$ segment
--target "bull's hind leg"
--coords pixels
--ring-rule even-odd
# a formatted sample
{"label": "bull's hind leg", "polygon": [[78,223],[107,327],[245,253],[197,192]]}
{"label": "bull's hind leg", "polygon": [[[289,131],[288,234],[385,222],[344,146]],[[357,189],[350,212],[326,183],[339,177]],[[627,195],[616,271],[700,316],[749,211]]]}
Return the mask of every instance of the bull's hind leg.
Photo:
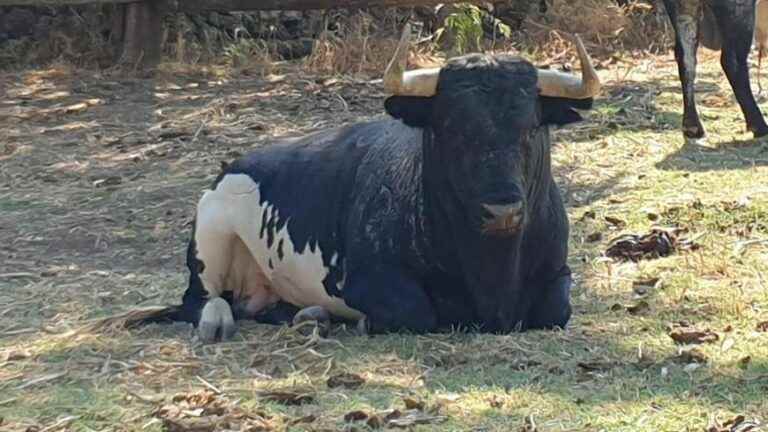
{"label": "bull's hind leg", "polygon": [[200,282],[209,299],[202,310],[198,327],[199,338],[204,342],[213,342],[219,334],[222,339],[227,339],[234,335],[236,328],[234,317],[229,303],[221,297],[225,289],[225,284],[229,275],[232,261],[234,233],[219,200],[215,199],[216,191],[205,193],[198,206],[196,226],[194,242],[196,246],[194,259],[198,261],[197,271]]}
{"label": "bull's hind leg", "polygon": [[745,118],[748,130],[754,133],[755,138],[768,135],[768,128],[755,100],[751,89],[747,59],[751,48],[754,25],[754,8],[729,2],[714,2],[713,6],[717,23],[724,38],[721,59],[721,64],[731,86]]}

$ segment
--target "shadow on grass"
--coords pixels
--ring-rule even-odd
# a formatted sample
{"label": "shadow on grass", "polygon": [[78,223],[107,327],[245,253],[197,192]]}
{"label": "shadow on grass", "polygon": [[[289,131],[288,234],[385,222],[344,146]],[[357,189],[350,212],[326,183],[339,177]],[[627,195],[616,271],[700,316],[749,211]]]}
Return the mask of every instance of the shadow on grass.
{"label": "shadow on grass", "polygon": [[576,143],[587,142],[604,139],[617,135],[680,129],[682,120],[682,105],[679,111],[668,111],[659,109],[655,99],[663,93],[657,83],[642,81],[628,81],[618,84],[604,85],[603,96],[597,99],[592,110],[585,114],[586,122],[564,128],[560,140],[565,140]]}
{"label": "shadow on grass", "polygon": [[669,171],[681,171],[702,172],[747,169],[759,166],[768,166],[768,149],[765,144],[757,140],[733,140],[728,142],[719,143],[715,148],[703,146],[687,142],[675,152],[670,154],[663,160],[655,164],[658,169]]}

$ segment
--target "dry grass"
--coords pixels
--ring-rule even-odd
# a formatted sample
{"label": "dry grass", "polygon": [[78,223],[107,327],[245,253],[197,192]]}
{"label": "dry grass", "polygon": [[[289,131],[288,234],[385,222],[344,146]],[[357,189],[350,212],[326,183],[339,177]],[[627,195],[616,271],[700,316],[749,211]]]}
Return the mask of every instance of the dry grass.
{"label": "dry grass", "polygon": [[[328,340],[292,329],[244,323],[234,342],[202,347],[185,324],[128,329],[117,326],[93,326],[94,320],[139,307],[178,302],[184,286],[183,256],[193,208],[201,190],[210,183],[221,162],[275,138],[380,116],[383,96],[378,83],[309,73],[289,64],[278,65],[272,74],[238,75],[215,66],[203,71],[173,65],[153,79],[100,74],[61,67],[0,76],[0,297],[0,429],[5,430],[216,430],[352,430],[365,430],[369,425],[425,422],[413,430],[528,430],[553,431],[701,431],[739,416],[767,421],[768,353],[768,300],[765,277],[768,248],[764,218],[768,211],[768,159],[764,146],[744,135],[741,116],[712,53],[703,53],[701,78],[702,116],[711,138],[710,147],[684,146],[679,131],[681,100],[672,56],[648,57],[630,65],[613,65],[601,72],[607,88],[587,122],[555,132],[554,162],[571,221],[571,264],[575,272],[574,319],[567,330],[498,336],[472,334],[357,336],[343,328],[334,328]],[[610,239],[626,232],[646,232],[653,225],[680,225],[695,235],[701,249],[636,263],[614,261],[603,256]],[[668,333],[680,321],[718,336],[692,350],[676,345]],[[352,373],[363,381],[355,388],[328,386],[330,376]]]}
{"label": "dry grass", "polygon": [[[378,20],[363,11],[335,22],[339,28],[334,32],[325,31],[315,40],[312,52],[304,63],[306,69],[320,74],[355,74],[378,75],[385,69],[396,47],[399,37],[398,17],[394,12],[390,13],[382,20]],[[409,61],[412,67],[429,67],[439,62],[439,54],[434,51],[434,46],[430,44],[414,44]]]}
{"label": "dry grass", "polygon": [[533,15],[527,18],[523,25],[521,35],[527,42],[528,46],[541,47],[550,54],[564,52],[562,32],[577,33],[581,35],[593,55],[600,57],[614,57],[618,51],[625,57],[628,51],[634,50],[653,53],[665,52],[672,46],[673,34],[668,18],[660,1],[652,6],[643,2],[631,2],[627,7],[619,7],[614,0],[582,0],[577,2],[566,0],[549,0],[547,13],[542,16]]}

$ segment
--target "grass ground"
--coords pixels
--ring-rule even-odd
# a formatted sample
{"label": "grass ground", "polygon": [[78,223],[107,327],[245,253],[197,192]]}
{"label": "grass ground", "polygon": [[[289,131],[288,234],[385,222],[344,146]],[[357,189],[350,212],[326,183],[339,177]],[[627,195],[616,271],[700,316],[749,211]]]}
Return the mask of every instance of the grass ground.
{"label": "grass ground", "polygon": [[[244,74],[236,78],[169,68],[155,79],[104,76],[63,67],[1,75],[0,140],[0,429],[51,431],[363,430],[383,424],[427,431],[737,431],[726,422],[737,418],[768,422],[768,323],[768,288],[768,148],[745,135],[742,117],[712,53],[705,53],[699,83],[702,116],[711,138],[708,146],[685,145],[679,132],[681,97],[671,56],[648,58],[600,71],[607,88],[587,122],[556,132],[555,171],[565,198],[572,227],[570,263],[576,276],[573,319],[567,330],[498,336],[467,334],[360,336],[339,327],[326,340],[291,329],[244,323],[234,342],[201,346],[185,324],[126,330],[115,326],[87,326],[101,318],[140,306],[178,303],[185,283],[184,250],[194,203],[224,161],[278,136],[290,135],[380,115],[383,95],[379,86],[352,79],[310,76],[287,64],[265,78]],[[637,262],[621,262],[604,256],[610,240],[624,233],[645,233],[654,225],[681,228],[700,248]],[[680,346],[669,336],[673,326],[699,329],[702,343]]]}

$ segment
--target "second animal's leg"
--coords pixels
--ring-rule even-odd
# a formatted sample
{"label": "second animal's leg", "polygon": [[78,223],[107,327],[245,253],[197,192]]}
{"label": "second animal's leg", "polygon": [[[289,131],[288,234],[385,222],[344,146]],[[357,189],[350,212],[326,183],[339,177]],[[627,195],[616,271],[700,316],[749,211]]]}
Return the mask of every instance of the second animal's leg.
{"label": "second animal's leg", "polygon": [[752,45],[754,25],[754,0],[748,2],[719,2],[713,6],[718,25],[723,36],[723,48],[721,58],[721,64],[731,86],[745,118],[748,130],[754,133],[755,137],[760,137],[768,135],[768,127],[758,107],[751,89],[747,59]]}
{"label": "second animal's leg", "polygon": [[691,139],[703,138],[705,134],[704,128],[699,118],[695,101],[695,85],[697,61],[696,57],[698,46],[698,21],[701,10],[699,2],[690,0],[665,1],[671,21],[675,31],[675,55],[682,87],[684,109],[682,126],[684,137]]}

